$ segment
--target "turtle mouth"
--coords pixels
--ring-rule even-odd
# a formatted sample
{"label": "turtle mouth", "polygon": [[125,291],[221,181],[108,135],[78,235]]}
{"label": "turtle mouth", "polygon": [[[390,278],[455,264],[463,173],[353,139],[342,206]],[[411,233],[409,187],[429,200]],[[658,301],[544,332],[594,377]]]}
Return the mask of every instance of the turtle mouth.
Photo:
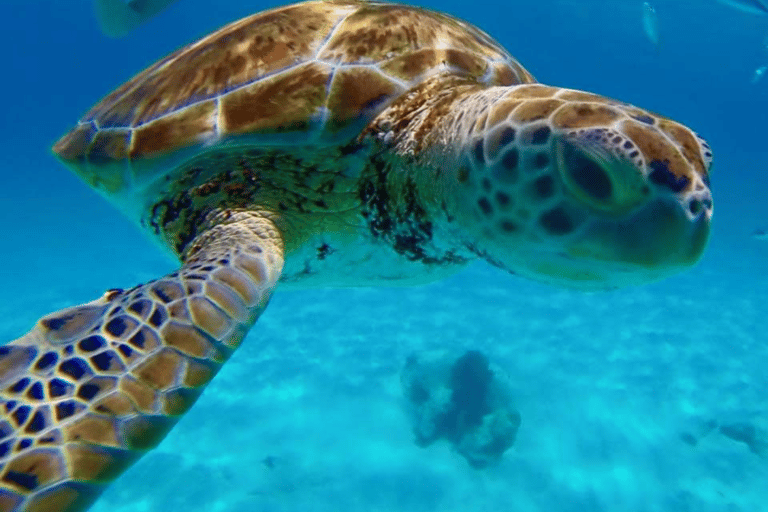
{"label": "turtle mouth", "polygon": [[660,280],[676,272],[673,268],[643,267],[629,262],[613,260],[597,253],[588,254],[580,254],[576,252],[557,251],[532,254],[526,269],[517,273],[521,275],[526,275],[534,279],[559,286],[576,289],[597,291],[613,289],[643,284]]}
{"label": "turtle mouth", "polygon": [[587,219],[574,234],[546,247],[533,248],[526,256],[524,266],[534,277],[563,286],[585,289],[608,289],[657,281],[677,273],[684,268],[692,266],[701,258],[709,238],[710,228],[709,217],[702,215],[692,221],[679,203],[669,198],[660,197],[648,202],[622,218],[594,215]]}
{"label": "turtle mouth", "polygon": [[[570,242],[567,247],[567,254],[575,260],[591,261],[595,265],[619,266],[636,272],[662,277],[677,272],[680,268],[691,266],[699,260],[708,241],[710,230],[709,219],[703,215],[692,221],[678,202],[660,198],[647,204],[632,214],[620,220],[602,219],[594,219],[579,238]],[[656,280],[655,276],[647,280]]]}

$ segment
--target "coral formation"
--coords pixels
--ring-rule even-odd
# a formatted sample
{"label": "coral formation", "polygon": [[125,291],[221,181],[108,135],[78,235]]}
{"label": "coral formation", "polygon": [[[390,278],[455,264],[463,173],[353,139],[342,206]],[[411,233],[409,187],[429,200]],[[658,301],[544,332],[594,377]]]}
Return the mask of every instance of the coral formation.
{"label": "coral formation", "polygon": [[457,358],[446,353],[412,354],[407,360],[401,376],[401,380],[417,445],[425,447],[440,439],[446,439],[474,468],[482,468],[499,461],[505,451],[513,445],[521,420],[519,412],[512,406],[509,387],[498,370],[492,370],[487,357],[479,351],[471,350]]}

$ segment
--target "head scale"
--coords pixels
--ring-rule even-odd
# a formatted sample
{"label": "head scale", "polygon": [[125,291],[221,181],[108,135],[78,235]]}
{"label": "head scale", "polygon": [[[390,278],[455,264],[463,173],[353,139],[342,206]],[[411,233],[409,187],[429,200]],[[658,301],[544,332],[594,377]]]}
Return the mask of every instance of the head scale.
{"label": "head scale", "polygon": [[469,225],[479,226],[471,246],[491,262],[516,273],[552,282],[588,288],[612,287],[659,279],[695,263],[701,255],[709,234],[712,205],[708,176],[712,154],[707,144],[686,126],[623,103],[578,91],[532,84],[486,90],[481,101],[474,94],[455,110],[465,114],[454,116],[453,132],[467,134],[454,170],[458,205]]}

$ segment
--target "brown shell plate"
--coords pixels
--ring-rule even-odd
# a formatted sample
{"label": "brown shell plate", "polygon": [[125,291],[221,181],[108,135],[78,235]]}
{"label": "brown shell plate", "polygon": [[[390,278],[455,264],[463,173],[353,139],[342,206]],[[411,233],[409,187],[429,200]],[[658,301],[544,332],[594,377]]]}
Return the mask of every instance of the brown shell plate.
{"label": "brown shell plate", "polygon": [[355,134],[393,99],[435,73],[449,73],[467,77],[489,85],[510,85],[535,81],[529,73],[485,33],[461,20],[415,7],[383,3],[314,1],[278,8],[241,19],[169,55],[124,84],[91,109],[73,130],[56,142],[54,152],[93,186],[112,194],[130,187],[123,176],[127,167],[133,168],[131,183],[159,176],[170,169],[179,153],[193,155],[219,144],[281,144],[336,143]]}

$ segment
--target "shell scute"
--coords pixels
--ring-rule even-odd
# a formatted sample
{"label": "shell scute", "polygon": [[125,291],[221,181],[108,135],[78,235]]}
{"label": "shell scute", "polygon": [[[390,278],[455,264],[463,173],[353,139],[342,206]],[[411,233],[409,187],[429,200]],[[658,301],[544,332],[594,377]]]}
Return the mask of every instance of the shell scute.
{"label": "shell scute", "polygon": [[128,155],[130,143],[130,133],[126,130],[111,130],[107,131],[103,130],[96,134],[90,147],[88,155],[88,160],[96,164],[112,162],[110,161],[125,159]]}
{"label": "shell scute", "polygon": [[405,81],[410,81],[415,79],[426,70],[434,69],[441,65],[445,65],[466,75],[477,77],[482,76],[488,68],[488,62],[476,54],[458,49],[442,49],[424,48],[411,53],[390,59],[380,65],[381,69],[391,75]]}
{"label": "shell scute", "polygon": [[261,145],[336,144],[353,135],[404,92],[439,74],[491,85],[509,85],[534,82],[530,74],[485,33],[467,23],[442,14],[403,5],[349,1],[330,2],[320,0],[274,9],[239,20],[165,57],[110,94],[88,112],[76,127],[54,146],[54,150],[81,178],[110,195],[125,191],[119,202],[128,203],[130,193],[143,200],[153,193],[150,185],[161,178],[166,182],[181,179],[180,163],[236,138],[239,147],[257,147]]}
{"label": "shell scute", "polygon": [[321,119],[321,111],[326,99],[326,83],[331,70],[330,66],[315,61],[300,66],[290,72],[276,75],[237,90],[221,99],[221,121],[220,131],[233,134],[241,134],[253,132],[270,133],[278,133],[288,131],[305,131],[313,124]]}
{"label": "shell scute", "polygon": [[66,161],[76,162],[85,160],[91,145],[97,132],[96,128],[90,123],[85,123],[77,126],[59,140],[53,147],[53,151],[61,158]]}
{"label": "shell scute", "polygon": [[180,50],[142,73],[103,100],[85,116],[85,120],[93,120],[100,126],[126,126],[135,127],[186,105],[218,96],[236,87],[247,84],[311,58],[318,49],[322,39],[317,35],[329,32],[332,26],[354,8],[322,3],[311,3],[285,7],[248,17]]}
{"label": "shell scute", "polygon": [[354,119],[375,110],[383,103],[401,93],[404,88],[375,69],[363,66],[340,69],[334,76],[328,100],[328,108],[331,115],[325,128],[332,133],[344,128]]}
{"label": "shell scute", "polygon": [[441,49],[458,48],[475,52],[490,60],[500,60],[508,57],[507,53],[488,36],[476,28],[448,16],[415,8],[392,4],[371,4],[361,7],[343,21],[318,56],[321,59],[334,62],[362,64],[379,62],[406,54],[422,48],[432,48]]}
{"label": "shell scute", "polygon": [[130,152],[130,158],[150,157],[163,152],[170,147],[184,147],[214,135],[217,123],[216,114],[217,110],[215,101],[210,100],[194,105],[154,120],[147,124],[140,130],[135,131]]}
{"label": "shell scute", "polygon": [[505,62],[497,62],[492,64],[492,69],[491,78],[488,83],[492,85],[507,86],[528,83],[532,83],[536,82],[535,78],[524,68],[520,64],[515,61],[507,61]]}

